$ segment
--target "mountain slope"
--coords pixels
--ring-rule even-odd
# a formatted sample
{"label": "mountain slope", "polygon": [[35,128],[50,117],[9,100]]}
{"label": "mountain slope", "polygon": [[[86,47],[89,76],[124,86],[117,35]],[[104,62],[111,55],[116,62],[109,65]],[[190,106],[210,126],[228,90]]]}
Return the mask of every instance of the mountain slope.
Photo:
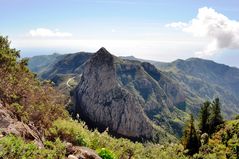
{"label": "mountain slope", "polygon": [[92,55],[91,53],[79,52],[80,53],[68,54],[64,55],[61,59],[62,60],[59,60],[50,68],[42,73],[41,76],[44,79],[53,79],[58,75],[64,75],[69,74],[80,73],[82,70],[81,66],[85,63],[84,62],[88,60]]}
{"label": "mountain slope", "polygon": [[29,63],[28,68],[29,66],[30,70],[36,73],[40,79],[50,80],[56,84],[59,90],[60,90],[65,94],[69,94],[70,90],[80,81],[80,77],[84,63],[85,62],[92,56],[92,53],[80,52],[76,53],[70,54],[56,54],[48,55],[36,56],[32,58],[29,59]]}
{"label": "mountain slope", "polygon": [[28,66],[32,72],[34,72],[38,74],[40,74],[42,72],[46,71],[47,68],[54,63],[59,60],[63,57],[65,56],[60,54],[55,53],[51,55],[43,55],[35,56],[29,59]]}
{"label": "mountain slope", "polygon": [[190,97],[195,96],[199,98],[194,100],[210,100],[216,97],[220,98],[222,102],[222,109],[225,114],[225,118],[229,118],[239,112],[239,98],[238,100],[239,92],[239,69],[227,66],[222,64],[218,64],[214,62],[209,60],[205,60],[197,58],[191,58],[187,60],[177,60],[171,63],[166,64],[158,66],[159,69],[165,71],[169,77],[181,85],[183,89],[185,94]]}

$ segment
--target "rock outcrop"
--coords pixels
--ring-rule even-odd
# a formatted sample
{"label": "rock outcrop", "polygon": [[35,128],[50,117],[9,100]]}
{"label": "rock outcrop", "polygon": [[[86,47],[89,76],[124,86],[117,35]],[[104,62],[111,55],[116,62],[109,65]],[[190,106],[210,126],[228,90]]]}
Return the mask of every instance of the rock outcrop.
{"label": "rock outcrop", "polygon": [[77,112],[79,112],[82,117],[91,122],[103,128],[109,127],[109,130],[114,132],[120,135],[129,137],[133,138],[137,138],[144,137],[149,138],[152,133],[153,128],[149,121],[147,117],[142,110],[142,106],[139,100],[129,92],[121,86],[117,80],[116,71],[116,67],[115,63],[117,60],[109,53],[103,48],[102,48],[87,62],[84,68],[82,79],[76,91]]}
{"label": "rock outcrop", "polygon": [[67,143],[66,146],[66,150],[68,157],[68,159],[101,159],[101,157],[99,157],[99,155],[93,150],[86,147],[78,146],[74,146],[70,143]]}
{"label": "rock outcrop", "polygon": [[[151,139],[158,133],[162,140],[163,136],[167,136],[166,129],[171,131],[173,134],[173,129],[170,124],[170,118],[175,110],[175,105],[185,100],[176,84],[171,83],[169,79],[152,65],[148,63],[134,62],[127,60],[123,60],[112,55],[106,50],[106,49],[102,48],[90,58],[84,66],[81,80],[75,90],[75,97],[76,101],[75,108],[75,112],[80,114],[81,117],[89,124],[97,127],[103,129],[109,128],[109,131],[117,135],[127,137],[133,139],[138,139],[142,138]],[[159,114],[163,116],[160,122],[155,116]]]}
{"label": "rock outcrop", "polygon": [[26,140],[33,140],[39,147],[43,147],[43,144],[41,139],[37,132],[35,127],[32,125],[30,125],[30,126],[24,123],[17,120],[11,112],[7,110],[2,107],[0,107],[0,137],[2,137],[8,134],[12,134],[14,135],[23,137]]}

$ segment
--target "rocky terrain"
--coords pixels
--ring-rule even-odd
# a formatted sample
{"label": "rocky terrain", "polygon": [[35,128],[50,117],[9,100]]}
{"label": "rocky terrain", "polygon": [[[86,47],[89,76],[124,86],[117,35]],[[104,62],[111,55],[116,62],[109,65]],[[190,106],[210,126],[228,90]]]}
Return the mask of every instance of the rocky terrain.
{"label": "rocky terrain", "polygon": [[3,107],[1,103],[0,104],[0,130],[1,128],[0,134],[0,138],[9,134],[14,134],[14,135],[23,137],[26,140],[34,140],[34,141],[39,147],[43,147],[43,143],[41,137],[38,132],[34,125],[29,124],[29,125],[26,124],[18,120],[17,119],[13,114],[12,112]]}

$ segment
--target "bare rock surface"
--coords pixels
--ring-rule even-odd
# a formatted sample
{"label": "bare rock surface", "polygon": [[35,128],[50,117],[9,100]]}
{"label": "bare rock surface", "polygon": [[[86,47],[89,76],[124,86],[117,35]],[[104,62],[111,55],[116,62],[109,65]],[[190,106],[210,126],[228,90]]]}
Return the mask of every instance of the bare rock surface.
{"label": "bare rock surface", "polygon": [[71,143],[67,143],[66,146],[67,153],[68,155],[68,159],[101,159],[95,151],[86,147],[77,146],[73,146]]}
{"label": "bare rock surface", "polygon": [[38,134],[34,129],[34,126],[32,125],[30,126],[22,122],[21,122],[14,118],[14,116],[11,112],[7,110],[2,107],[0,107],[0,133],[2,137],[8,134],[12,134],[18,136],[20,136],[27,140],[34,140],[36,144],[40,147],[43,147],[43,143],[42,143],[41,139]]}
{"label": "bare rock surface", "polygon": [[78,105],[82,116],[84,116],[93,122],[100,125],[107,127],[111,130],[121,135],[129,137],[142,137],[140,136],[149,137],[152,132],[153,128],[143,111],[140,102],[132,95],[125,89],[120,86],[117,80],[116,73],[115,75],[114,57],[103,48],[101,48],[85,66],[81,81],[77,90],[77,107]]}

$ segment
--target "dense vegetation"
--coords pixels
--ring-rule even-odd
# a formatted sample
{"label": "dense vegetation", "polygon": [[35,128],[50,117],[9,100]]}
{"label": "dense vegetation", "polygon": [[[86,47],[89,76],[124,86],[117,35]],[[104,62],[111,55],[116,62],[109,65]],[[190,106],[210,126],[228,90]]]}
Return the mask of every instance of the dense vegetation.
{"label": "dense vegetation", "polygon": [[219,98],[216,98],[212,103],[208,101],[205,102],[201,108],[199,115],[199,128],[201,132],[202,133],[206,133],[210,135],[214,133],[217,129],[217,125],[218,126],[223,123],[223,119],[221,114]]}
{"label": "dense vegetation", "polygon": [[46,129],[50,127],[52,121],[56,120],[58,118],[66,118],[67,114],[64,108],[64,97],[55,90],[49,83],[45,82],[39,82],[34,74],[30,72],[26,66],[27,64],[27,59],[19,59],[20,53],[18,50],[10,48],[10,43],[6,37],[0,37],[0,94],[0,101],[2,105],[13,112],[20,121],[27,123],[31,122],[42,132]]}
{"label": "dense vegetation", "polygon": [[15,158],[16,156],[27,157],[31,156],[33,158],[45,158],[46,155],[49,158],[63,158],[66,154],[65,148],[63,143],[66,141],[71,141],[76,145],[80,145],[89,147],[95,150],[101,154],[108,156],[115,158],[132,158],[145,159],[149,158],[154,159],[158,158],[169,159],[185,159],[189,158],[200,159],[218,159],[216,158],[225,159],[238,159],[238,153],[239,139],[238,135],[239,129],[239,120],[225,122],[225,126],[224,126],[207,141],[205,139],[201,139],[206,142],[199,148],[199,152],[190,157],[190,155],[187,155],[188,151],[184,149],[183,145],[179,144],[168,144],[162,145],[147,143],[144,144],[140,143],[134,143],[126,139],[121,138],[117,139],[111,137],[106,133],[108,132],[100,133],[97,131],[93,131],[88,130],[84,123],[78,123],[77,121],[63,120],[58,120],[54,122],[54,123],[47,137],[49,141],[45,141],[45,149],[39,149],[31,142],[24,142],[20,137],[7,136],[0,140],[0,145],[4,148],[2,152],[1,150],[0,156],[8,158]]}
{"label": "dense vegetation", "polygon": [[170,143],[163,145],[148,143],[144,143],[132,142],[126,139],[120,138],[117,139],[112,137],[106,132],[100,133],[96,130],[90,131],[84,123],[70,119],[64,106],[65,102],[65,98],[54,89],[49,82],[41,82],[36,79],[35,75],[28,70],[26,66],[28,60],[24,59],[19,60],[19,51],[10,48],[10,43],[6,37],[0,37],[0,103],[4,109],[10,110],[18,120],[28,124],[34,124],[42,137],[44,147],[40,148],[33,141],[27,140],[20,136],[15,136],[11,134],[0,137],[0,158],[63,158],[67,157],[66,143],[69,142],[77,146],[85,146],[95,150],[104,159],[113,159],[117,158],[124,159],[134,158],[145,159],[149,158],[152,159],[156,158],[169,159],[184,159],[188,158],[201,159],[212,159],[216,158],[223,159],[239,159],[239,119],[235,120],[223,122],[220,110],[220,103],[218,98],[211,102],[205,102],[201,108],[199,115],[199,130],[195,127],[193,115],[185,125],[184,134],[181,143]]}
{"label": "dense vegetation", "polygon": [[29,159],[50,158],[48,159],[55,158],[64,158],[65,156],[66,151],[65,149],[65,145],[58,139],[53,142],[49,141],[45,141],[44,144],[44,148],[40,149],[37,146],[34,142],[25,142],[22,138],[11,135],[4,137],[0,140],[0,147],[1,149],[0,154],[0,158],[6,158],[13,159],[17,158],[22,159]]}

